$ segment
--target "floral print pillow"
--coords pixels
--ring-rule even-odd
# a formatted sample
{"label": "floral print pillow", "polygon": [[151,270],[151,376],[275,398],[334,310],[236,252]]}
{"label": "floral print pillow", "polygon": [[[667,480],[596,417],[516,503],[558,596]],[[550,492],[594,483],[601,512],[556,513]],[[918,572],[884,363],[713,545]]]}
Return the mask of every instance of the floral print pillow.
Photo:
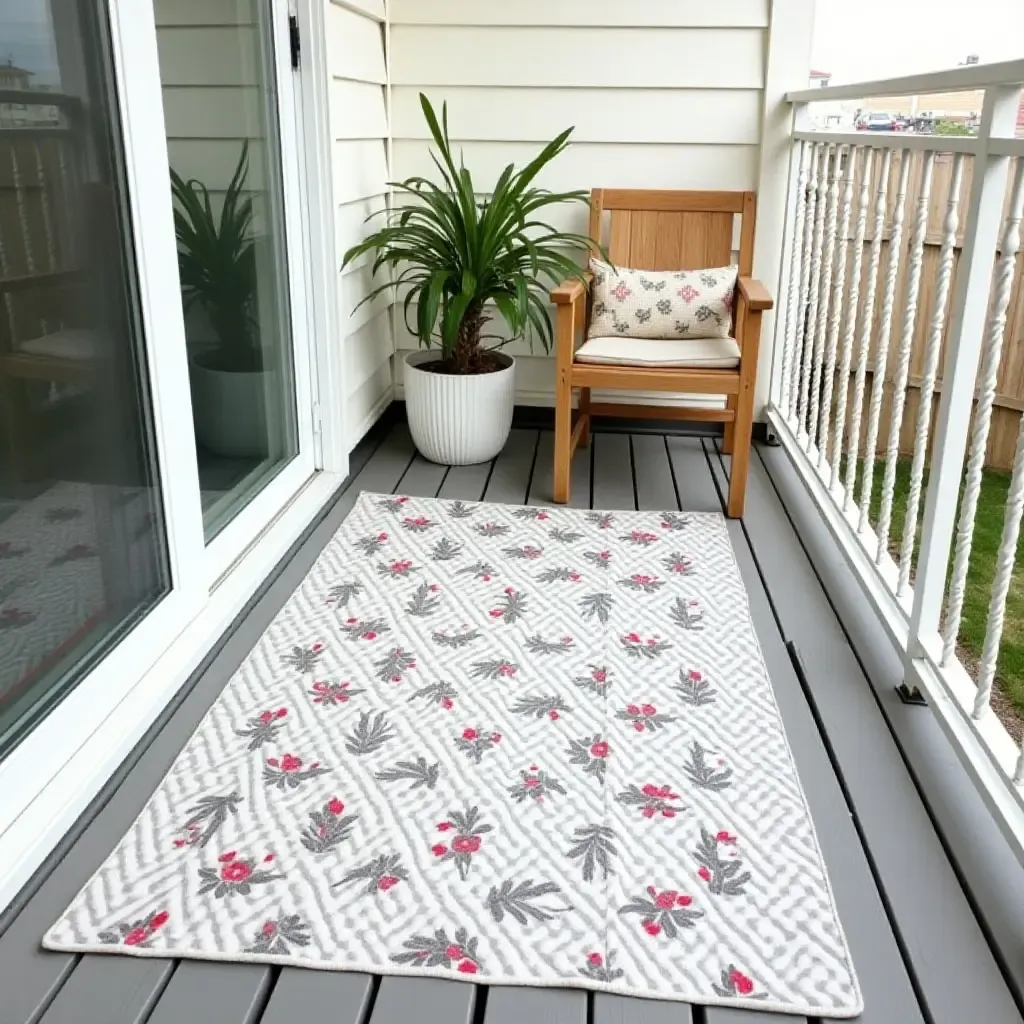
{"label": "floral print pillow", "polygon": [[598,259],[591,259],[591,269],[594,274],[592,317],[588,334],[590,338],[615,336],[649,339],[725,338],[731,336],[733,299],[738,273],[737,266],[691,271],[645,271],[612,266]]}

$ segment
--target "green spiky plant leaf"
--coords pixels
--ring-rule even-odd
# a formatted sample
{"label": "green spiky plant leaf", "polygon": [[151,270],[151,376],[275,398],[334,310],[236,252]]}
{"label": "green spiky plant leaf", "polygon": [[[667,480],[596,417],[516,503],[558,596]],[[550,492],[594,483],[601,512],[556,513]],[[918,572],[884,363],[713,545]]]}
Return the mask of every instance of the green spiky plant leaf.
{"label": "green spiky plant leaf", "polygon": [[252,197],[245,193],[249,167],[248,144],[246,140],[223,199],[219,216],[215,213],[208,186],[195,179],[184,180],[174,169],[170,168],[181,292],[186,312],[197,303],[205,312],[218,339],[216,367],[237,372],[262,369],[259,327],[255,314],[257,281]]}
{"label": "green spiky plant leaf", "polygon": [[[485,372],[494,362],[489,352],[523,336],[536,337],[548,352],[554,340],[547,298],[550,287],[574,278],[587,284],[584,272],[562,249],[589,248],[593,245],[587,236],[559,231],[544,219],[548,209],[566,203],[589,203],[587,191],[553,192],[533,185],[539,173],[567,148],[572,128],[561,133],[521,170],[510,163],[500,175],[488,199],[478,199],[470,171],[454,157],[448,127],[447,104],[443,105],[440,122],[427,96],[420,94],[420,104],[438,153],[431,155],[440,175],[440,184],[418,175],[392,185],[400,196],[399,204],[384,212],[387,224],[345,254],[345,267],[367,253],[374,253],[373,273],[387,267],[391,279],[373,290],[364,302],[389,289],[404,292],[403,309],[407,327],[424,348],[439,344],[445,371],[455,373]],[[483,333],[490,316],[490,303],[512,336],[504,340]],[[484,340],[494,342],[487,348],[481,347]]]}

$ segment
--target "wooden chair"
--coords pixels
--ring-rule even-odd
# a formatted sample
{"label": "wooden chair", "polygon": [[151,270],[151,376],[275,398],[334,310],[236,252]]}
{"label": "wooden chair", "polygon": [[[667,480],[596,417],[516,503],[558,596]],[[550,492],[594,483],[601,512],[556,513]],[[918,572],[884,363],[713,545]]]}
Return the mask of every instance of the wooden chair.
{"label": "wooden chair", "polygon": [[[551,297],[557,308],[556,335],[556,423],[554,449],[554,502],[566,503],[570,492],[570,464],[577,445],[588,445],[592,415],[711,421],[725,423],[723,451],[732,456],[727,515],[738,519],[743,513],[752,429],[754,389],[762,312],[774,304],[765,287],[751,278],[755,222],[755,192],[671,191],[595,189],[592,194],[590,238],[601,244],[604,212],[610,212],[609,259],[617,266],[647,270],[693,270],[732,265],[734,218],[740,216],[739,275],[734,303],[734,335],[739,347],[738,365],[728,368],[677,366],[670,368],[631,365],[627,360],[615,365],[581,362],[576,357],[577,337],[586,332],[591,314],[587,288],[577,280],[556,287]],[[591,403],[591,388],[598,388],[721,395],[727,397],[725,409]],[[573,389],[581,389],[577,412],[572,411]]]}

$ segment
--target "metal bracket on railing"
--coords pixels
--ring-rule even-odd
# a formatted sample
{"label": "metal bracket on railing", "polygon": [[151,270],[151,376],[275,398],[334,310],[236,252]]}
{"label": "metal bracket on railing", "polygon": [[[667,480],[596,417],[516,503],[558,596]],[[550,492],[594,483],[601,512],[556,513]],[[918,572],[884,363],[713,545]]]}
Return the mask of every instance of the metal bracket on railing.
{"label": "metal bracket on railing", "polygon": [[919,689],[915,687],[909,687],[905,681],[895,688],[901,702],[907,705],[922,706],[927,706],[927,701]]}

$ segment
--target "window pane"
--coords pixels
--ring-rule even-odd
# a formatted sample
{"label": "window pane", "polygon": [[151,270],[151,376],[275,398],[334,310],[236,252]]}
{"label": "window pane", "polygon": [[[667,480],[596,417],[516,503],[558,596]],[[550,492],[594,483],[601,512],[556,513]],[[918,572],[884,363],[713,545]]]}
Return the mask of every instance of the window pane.
{"label": "window pane", "polygon": [[195,433],[207,539],[212,537],[298,453],[282,178],[270,3],[265,0],[237,0],[229,4],[181,6],[180,0],[155,0],[161,76],[175,206]]}
{"label": "window pane", "polygon": [[0,755],[80,678],[85,670],[169,590],[169,576],[154,447],[108,28],[100,13],[107,5],[83,0],[0,0],[0,31],[6,63],[0,65]]}

